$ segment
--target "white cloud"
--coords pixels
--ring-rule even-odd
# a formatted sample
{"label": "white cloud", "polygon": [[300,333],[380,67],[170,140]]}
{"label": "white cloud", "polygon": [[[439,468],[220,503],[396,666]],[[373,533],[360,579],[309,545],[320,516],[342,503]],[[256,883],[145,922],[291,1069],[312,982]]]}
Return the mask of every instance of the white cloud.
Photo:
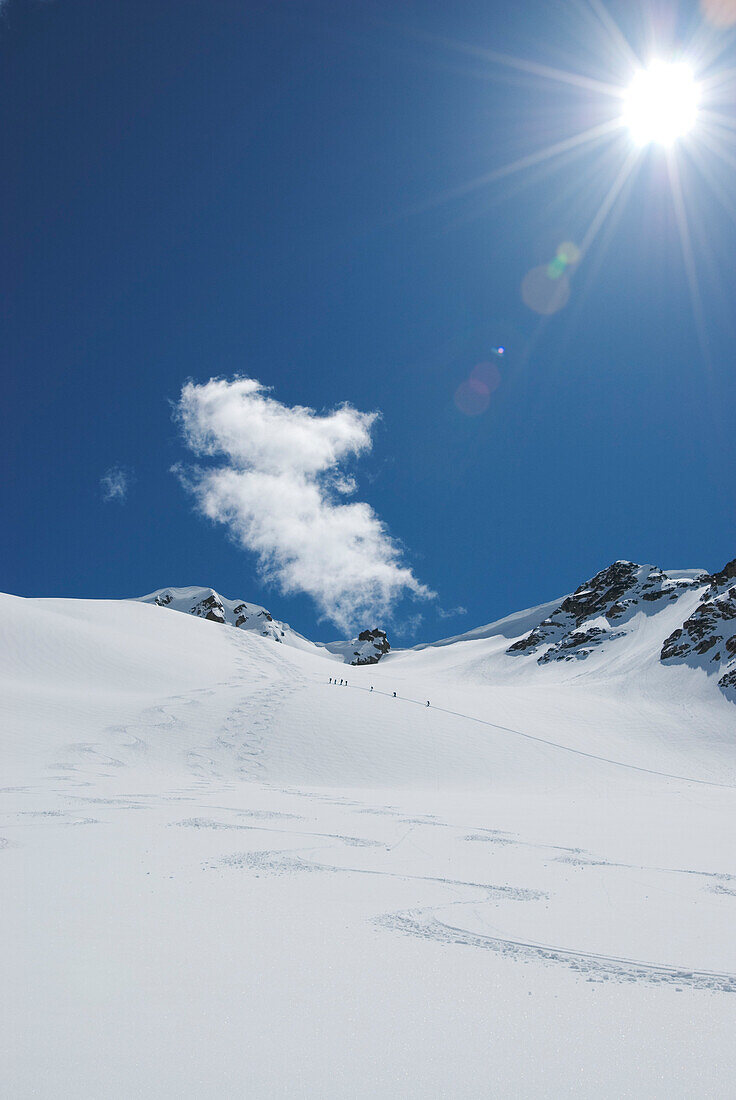
{"label": "white cloud", "polygon": [[124,467],[117,465],[108,469],[100,479],[101,492],[103,501],[125,503],[127,498],[132,478],[131,472]]}
{"label": "white cloud", "polygon": [[468,613],[466,608],[462,606],[457,606],[457,607],[447,610],[438,607],[437,610],[438,617],[441,619],[446,619],[454,617],[466,615]]}
{"label": "white cloud", "polygon": [[409,616],[394,626],[392,632],[398,636],[411,638],[415,637],[424,621],[424,617],[420,612]]}
{"label": "white cloud", "polygon": [[340,468],[344,462],[371,450],[371,430],[379,414],[363,413],[346,404],[322,415],[304,406],[287,407],[269,395],[269,390],[254,379],[237,377],[233,380],[213,379],[202,385],[187,383],[182,390],[176,413],[187,444],[196,455],[225,459],[220,465],[176,470],[194,496],[200,511],[212,520],[225,525],[239,544],[256,554],[262,575],[288,594],[302,592],[312,596],[323,615],[345,630],[390,618],[394,603],[406,593],[425,599],[435,595],[417,580],[381,520],[367,503],[343,501],[355,488],[355,481]]}

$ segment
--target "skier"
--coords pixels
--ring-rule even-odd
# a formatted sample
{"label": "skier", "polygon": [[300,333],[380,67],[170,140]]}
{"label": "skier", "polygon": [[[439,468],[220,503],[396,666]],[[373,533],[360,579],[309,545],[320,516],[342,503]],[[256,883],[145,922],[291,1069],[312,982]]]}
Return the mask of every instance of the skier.
{"label": "skier", "polygon": [[396,695],[396,691],[393,692],[393,696],[394,698],[398,697]]}
{"label": "skier", "polygon": [[345,680],[345,686],[348,686],[348,682],[349,681]]}
{"label": "skier", "polygon": [[372,693],[373,689],[373,685],[370,686],[370,690]]}
{"label": "skier", "polygon": [[332,677],[329,678],[329,683],[332,684]]}
{"label": "skier", "polygon": [[430,705],[430,704],[429,700],[427,700],[426,705],[428,708]]}

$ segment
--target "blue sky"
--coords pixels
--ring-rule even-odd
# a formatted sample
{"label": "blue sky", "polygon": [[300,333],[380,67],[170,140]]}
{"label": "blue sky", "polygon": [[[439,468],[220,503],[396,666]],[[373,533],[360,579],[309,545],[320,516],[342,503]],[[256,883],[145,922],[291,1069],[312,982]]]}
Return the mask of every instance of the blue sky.
{"label": "blue sky", "polygon": [[[451,634],[563,593],[618,557],[679,567],[718,568],[735,555],[736,364],[733,172],[736,143],[720,123],[715,144],[675,150],[690,239],[685,251],[663,149],[647,148],[570,278],[569,303],[543,318],[522,300],[526,273],[551,261],[562,242],[582,244],[629,151],[625,133],[472,187],[473,182],[613,117],[611,101],[594,90],[503,65],[483,50],[621,85],[633,75],[623,49],[584,3],[345,3],[136,0],[120,6],[89,0],[8,0],[0,11],[0,204],[3,393],[0,588],[23,596],[126,597],[169,585],[201,584],[262,604],[309,636],[334,636],[312,591],[284,595],[282,573],[263,579],[256,555],[195,511],[196,497],[173,472],[197,461],[173,415],[185,383],[244,375],[258,380],[283,407],[307,406],[323,416],[341,404],[382,415],[371,426],[372,447],[340,467],[358,483],[351,500],[368,504],[403,554],[403,566],[438,599],[396,599],[396,626],[406,642]],[[643,59],[693,49],[711,76],[736,64],[735,32],[706,25],[696,3],[609,4],[606,8]],[[484,361],[497,370],[485,410],[471,416],[458,407],[457,390]],[[468,614],[440,617],[460,605]]]}

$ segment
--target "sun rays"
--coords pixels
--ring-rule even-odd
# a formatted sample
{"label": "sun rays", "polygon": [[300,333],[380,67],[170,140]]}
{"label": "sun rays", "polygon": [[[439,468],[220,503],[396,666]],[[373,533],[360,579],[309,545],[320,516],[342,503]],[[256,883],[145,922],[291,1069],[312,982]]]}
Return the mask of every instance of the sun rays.
{"label": "sun rays", "polygon": [[[569,282],[606,225],[631,194],[638,168],[649,155],[665,157],[669,199],[680,241],[683,263],[701,348],[707,359],[703,298],[698,279],[698,253],[694,244],[688,207],[688,181],[681,170],[683,160],[691,164],[717,201],[736,222],[736,205],[717,171],[736,168],[736,113],[731,106],[736,99],[736,69],[724,62],[736,36],[736,2],[728,22],[713,19],[712,10],[731,11],[727,3],[702,4],[702,18],[686,41],[672,43],[672,28],[649,27],[639,41],[629,41],[602,0],[575,0],[574,7],[600,59],[600,71],[610,80],[456,41],[433,39],[435,44],[488,65],[488,75],[509,70],[536,83],[548,83],[551,98],[556,87],[580,98],[580,119],[590,124],[526,152],[426,201],[419,209],[437,206],[492,187],[499,181],[540,169],[564,171],[573,157],[589,156],[583,170],[588,182],[576,180],[577,197],[585,199],[584,188],[598,191],[598,206],[576,242],[578,258],[568,271],[559,271],[555,261],[532,271],[538,281],[545,269],[550,280],[563,280],[539,295],[529,293],[529,283],[523,290],[524,301],[534,310],[537,297],[543,304],[537,311],[546,316],[569,299]],[[600,187],[603,171],[610,171],[610,185]]]}

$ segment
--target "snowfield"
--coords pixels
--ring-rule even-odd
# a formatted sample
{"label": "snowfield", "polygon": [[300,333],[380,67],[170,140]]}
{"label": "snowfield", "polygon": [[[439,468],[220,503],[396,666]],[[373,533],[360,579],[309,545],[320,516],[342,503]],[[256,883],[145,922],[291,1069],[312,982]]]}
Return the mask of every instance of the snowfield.
{"label": "snowfield", "polygon": [[273,637],[136,601],[32,600],[0,596],[0,721],[2,729],[0,816],[3,1095],[15,1098],[227,1098],[726,1097],[734,1094],[736,1057],[736,711],[705,669],[660,662],[661,643],[698,607],[695,589],[653,613],[631,611],[622,636],[583,659],[547,663],[505,652],[558,606],[552,603],[442,643],[389,654],[376,666],[350,667],[326,647],[281,644]]}

